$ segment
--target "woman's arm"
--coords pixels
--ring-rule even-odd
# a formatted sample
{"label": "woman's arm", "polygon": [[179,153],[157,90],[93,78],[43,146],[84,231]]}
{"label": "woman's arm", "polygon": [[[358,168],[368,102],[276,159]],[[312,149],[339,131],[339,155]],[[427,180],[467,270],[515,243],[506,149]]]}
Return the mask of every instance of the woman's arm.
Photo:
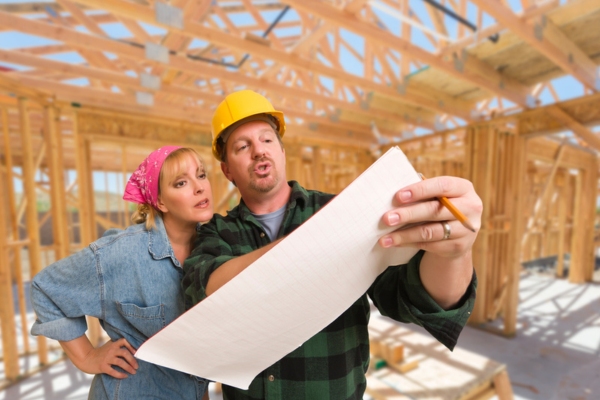
{"label": "woman's arm", "polygon": [[117,366],[131,374],[135,374],[138,367],[138,363],[134,357],[135,349],[123,338],[116,341],[111,341],[95,349],[85,334],[77,338],[69,341],[58,341],[69,358],[77,368],[86,373],[93,374],[97,374],[104,373],[118,379],[122,379],[128,377],[128,375],[117,370],[112,366]]}
{"label": "woman's arm", "polygon": [[70,341],[84,335],[88,328],[85,315],[100,318],[104,317],[102,292],[104,283],[98,273],[99,260],[89,246],[78,252],[49,265],[34,276],[31,283],[31,302],[37,318],[31,329],[32,335],[42,335],[58,341]]}

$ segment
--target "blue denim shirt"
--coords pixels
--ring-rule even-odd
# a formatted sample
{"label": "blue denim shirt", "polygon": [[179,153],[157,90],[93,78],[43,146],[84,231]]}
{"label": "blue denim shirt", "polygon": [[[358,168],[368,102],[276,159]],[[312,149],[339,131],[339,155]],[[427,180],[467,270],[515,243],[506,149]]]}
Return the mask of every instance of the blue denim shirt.
{"label": "blue denim shirt", "polygon": [[[161,219],[157,217],[155,229],[148,231],[142,223],[123,230],[108,230],[104,236],[77,253],[50,265],[35,276],[32,282],[31,292],[32,304],[38,317],[31,330],[32,335],[42,335],[56,340],[67,341],[80,337],[87,331],[86,315],[98,318],[103,328],[113,341],[124,337],[135,349],[185,311],[183,292],[180,284],[183,273],[180,263],[175,257]],[[207,387],[206,380],[139,360],[139,368],[136,374],[120,380],[105,374],[95,375],[90,390],[90,399],[201,399]]]}

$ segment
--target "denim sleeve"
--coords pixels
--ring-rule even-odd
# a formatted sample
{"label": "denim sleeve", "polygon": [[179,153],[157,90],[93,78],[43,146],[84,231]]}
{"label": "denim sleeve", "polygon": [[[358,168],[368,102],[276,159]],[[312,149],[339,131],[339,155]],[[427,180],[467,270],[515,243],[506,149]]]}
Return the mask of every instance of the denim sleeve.
{"label": "denim sleeve", "polygon": [[31,286],[31,300],[37,318],[31,330],[32,335],[42,335],[56,340],[65,341],[72,340],[83,335],[87,329],[86,315],[103,319],[101,303],[102,299],[100,276],[97,271],[97,260],[91,248],[87,247],[77,253],[50,265],[38,273],[33,279]]}
{"label": "denim sleeve", "polygon": [[369,289],[368,293],[381,314],[401,322],[414,323],[423,327],[439,341],[451,350],[453,349],[463,328],[466,324],[474,305],[477,281],[474,273],[469,287],[457,307],[451,310],[443,310],[430,296],[425,289],[420,279],[419,270],[419,265],[424,252],[420,250],[407,264],[398,266],[391,266],[380,275]]}

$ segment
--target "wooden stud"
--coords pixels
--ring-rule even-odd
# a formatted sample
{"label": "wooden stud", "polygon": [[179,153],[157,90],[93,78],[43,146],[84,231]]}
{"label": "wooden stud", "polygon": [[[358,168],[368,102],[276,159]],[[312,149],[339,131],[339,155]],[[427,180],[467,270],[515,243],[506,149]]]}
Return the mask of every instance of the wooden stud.
{"label": "wooden stud", "polygon": [[[122,160],[121,167],[122,185],[122,189],[124,189],[119,192],[123,194],[128,181],[127,176],[128,172],[127,167],[127,152],[125,146],[121,146],[121,154]],[[121,199],[121,203],[123,207],[123,219],[122,223],[124,227],[129,224],[131,220],[131,216],[129,210],[129,202]]]}
{"label": "wooden stud", "polygon": [[526,139],[522,137],[518,136],[513,139],[513,145],[511,154],[512,162],[508,165],[512,165],[510,178],[511,186],[506,188],[512,198],[513,209],[510,215],[510,234],[508,240],[507,254],[508,272],[507,292],[504,309],[504,325],[503,332],[505,336],[512,336],[516,333],[517,323],[517,311],[519,300],[519,288],[521,268],[521,255],[522,251],[521,238],[524,225],[524,218],[522,213],[525,193],[525,184],[524,173],[526,165]]}
{"label": "wooden stud", "polygon": [[572,227],[573,233],[571,241],[571,259],[569,271],[569,282],[574,283],[581,283],[585,281],[582,273],[582,266],[578,264],[578,261],[583,259],[580,254],[584,251],[584,244],[586,240],[583,227],[585,223],[582,219],[583,199],[583,180],[581,169],[576,176],[576,181],[574,197],[574,204],[575,206],[573,214],[574,218]]}
{"label": "wooden stud", "polygon": [[[75,160],[77,173],[78,191],[78,204],[80,240],[80,246],[85,246],[92,242],[96,237],[96,222],[94,216],[94,201],[92,183],[92,176],[90,168],[90,144],[79,132],[78,116],[76,112],[73,121],[73,135],[76,146],[76,155]],[[88,317],[88,337],[93,346],[99,345],[101,333],[99,322],[96,318]]]}
{"label": "wooden stud", "polygon": [[[18,351],[14,313],[13,290],[9,254],[9,249],[7,245],[7,236],[6,231],[8,227],[4,222],[7,221],[4,204],[1,200],[0,205],[0,308],[0,325],[2,340],[4,371],[6,378],[10,380],[15,380],[19,374]],[[2,115],[3,133],[5,137],[8,133],[6,110],[2,108]],[[0,190],[4,191],[5,185],[4,173],[0,171]],[[12,179],[12,170],[7,170],[6,175],[8,179]]]}
{"label": "wooden stud", "polygon": [[[37,198],[35,184],[35,174],[36,168],[33,159],[34,151],[32,141],[32,133],[30,128],[29,113],[27,107],[27,102],[24,98],[19,98],[19,108],[21,127],[21,132],[23,151],[23,181],[24,193],[27,199],[26,214],[26,223],[29,240],[28,248],[29,252],[29,260],[30,276],[33,277],[41,270],[41,260],[40,237],[38,222],[37,203]],[[48,362],[47,343],[46,338],[42,336],[37,336],[38,348],[39,362],[42,366]]]}
{"label": "wooden stud", "polygon": [[534,207],[533,213],[527,223],[526,231],[523,237],[523,244],[526,243],[528,236],[528,231],[532,229],[539,218],[547,207],[546,203],[550,202],[550,195],[554,186],[554,181],[555,175],[562,161],[567,148],[565,139],[557,151],[551,171],[547,178],[541,195],[538,199]]}
{"label": "wooden stud", "polygon": [[[19,238],[19,221],[16,216],[20,215],[17,209],[15,191],[13,179],[13,163],[12,146],[10,136],[8,113],[7,109],[2,107],[2,122],[3,126],[5,165],[7,173],[6,182],[11,230],[10,239],[14,241]],[[16,280],[17,284],[19,299],[19,310],[21,321],[21,326],[27,326],[27,314],[23,284],[22,262],[21,251],[21,247],[13,247],[12,250],[6,249],[7,252],[12,251],[13,256],[12,261],[13,268],[12,273],[13,280]],[[24,348],[25,353],[29,353],[30,349],[29,336],[26,329],[22,329]]]}
{"label": "wooden stud", "polygon": [[498,396],[498,400],[513,400],[514,396],[511,384],[510,383],[510,379],[506,370],[503,371],[493,377],[493,382],[496,394]]}
{"label": "wooden stud", "polygon": [[564,277],[564,266],[565,244],[566,227],[567,219],[567,198],[568,194],[566,190],[567,186],[566,184],[560,188],[560,191],[558,201],[558,206],[559,210],[558,215],[558,228],[559,230],[557,242],[557,258],[556,275],[559,279]]}
{"label": "wooden stud", "polygon": [[65,192],[62,138],[57,122],[60,117],[54,107],[49,106],[45,108],[46,127],[45,134],[46,146],[48,150],[47,157],[50,170],[50,185],[52,212],[52,222],[55,253],[55,259],[58,260],[66,257],[69,253],[69,247],[66,218],[66,201]]}
{"label": "wooden stud", "polygon": [[490,295],[488,280],[490,279],[489,258],[489,250],[490,226],[489,222],[490,204],[492,200],[491,186],[491,179],[493,154],[490,152],[494,136],[490,131],[491,127],[473,127],[468,130],[467,158],[464,163],[469,167],[466,172],[469,180],[473,183],[477,192],[482,200],[483,204],[482,226],[479,231],[477,239],[473,247],[473,261],[478,277],[478,298],[471,316],[470,321],[476,325],[487,321],[486,305]]}
{"label": "wooden stud", "polygon": [[89,168],[89,161],[90,154],[88,141],[80,134],[79,130],[78,115],[76,113],[73,119],[73,137],[75,144],[76,155],[75,156],[75,161],[77,176],[79,225],[80,231],[80,242],[81,246],[86,246],[94,240],[95,234],[93,231],[95,227],[93,223],[93,197],[90,191],[90,181],[92,177]]}

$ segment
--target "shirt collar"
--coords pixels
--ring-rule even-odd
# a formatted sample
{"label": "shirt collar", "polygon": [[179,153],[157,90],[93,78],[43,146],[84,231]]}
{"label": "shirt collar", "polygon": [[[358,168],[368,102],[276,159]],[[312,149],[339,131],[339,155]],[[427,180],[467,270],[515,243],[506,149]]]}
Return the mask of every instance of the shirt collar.
{"label": "shirt collar", "polygon": [[[292,208],[299,207],[304,208],[308,202],[309,198],[308,192],[296,181],[288,181],[288,185],[293,189],[288,200],[286,210]],[[239,217],[244,220],[249,220],[247,219],[255,220],[250,211],[242,199],[241,198],[239,205],[232,210],[228,211],[228,215],[233,218],[237,218]]]}
{"label": "shirt collar", "polygon": [[155,260],[163,259],[169,257],[171,257],[176,266],[180,266],[179,261],[175,258],[173,250],[170,244],[162,218],[158,214],[155,217],[155,228],[148,231],[149,242],[148,247],[149,252]]}
{"label": "shirt collar", "polygon": [[309,200],[309,196],[308,191],[301,186],[297,181],[289,181],[288,183],[292,188],[292,192],[288,204],[288,208],[294,207],[298,206],[304,209],[307,204]]}

